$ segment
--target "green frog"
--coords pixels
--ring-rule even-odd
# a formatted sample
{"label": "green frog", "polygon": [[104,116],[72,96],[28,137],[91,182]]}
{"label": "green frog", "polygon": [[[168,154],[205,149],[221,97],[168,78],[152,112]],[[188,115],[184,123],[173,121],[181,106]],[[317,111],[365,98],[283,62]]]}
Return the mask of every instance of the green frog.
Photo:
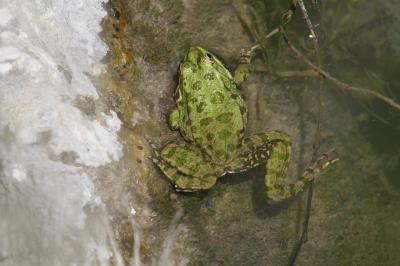
{"label": "green frog", "polygon": [[291,139],[286,133],[278,131],[263,132],[247,137],[245,135],[248,112],[245,100],[238,86],[245,78],[248,73],[248,65],[250,60],[244,58],[239,65],[234,78],[215,55],[200,47],[190,47],[180,66],[179,83],[175,92],[176,106],[169,115],[169,125],[174,130],[179,130],[183,139],[170,142],[159,151],[155,151],[156,155],[153,160],[174,186],[177,191],[189,192],[209,189],[214,186],[218,178],[228,173],[236,173],[248,170],[262,164],[266,164],[265,189],[267,198],[274,201],[280,201],[295,195],[303,189],[323,167],[319,163],[309,168],[295,183],[287,183],[285,179],[291,156]]}

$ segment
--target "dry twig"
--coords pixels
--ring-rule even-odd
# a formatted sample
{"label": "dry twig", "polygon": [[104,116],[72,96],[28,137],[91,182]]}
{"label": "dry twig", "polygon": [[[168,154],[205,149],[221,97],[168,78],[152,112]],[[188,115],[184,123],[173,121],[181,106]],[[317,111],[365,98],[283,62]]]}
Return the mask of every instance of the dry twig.
{"label": "dry twig", "polygon": [[280,31],[283,35],[286,44],[293,53],[306,64],[312,69],[316,71],[324,78],[330,81],[341,88],[345,90],[373,96],[377,98],[396,109],[400,110],[400,105],[393,100],[375,91],[368,89],[352,86],[335,78],[325,71],[320,68],[314,64],[306,57],[295,47],[291,43],[286,34],[286,33],[282,27],[279,27]]}
{"label": "dry twig", "polygon": [[[393,100],[375,91],[368,89],[352,86],[344,82],[343,82],[332,76],[327,72],[314,64],[302,53],[294,46],[292,45],[285,32],[283,28],[279,26],[273,30],[267,35],[262,39],[265,40],[279,33],[283,34],[284,39],[286,44],[291,51],[301,60],[312,69],[318,73],[324,78],[330,81],[342,89],[346,91],[357,92],[357,93],[369,95],[377,98],[394,108],[400,110],[400,104]],[[261,46],[257,44],[248,49],[251,53]]]}
{"label": "dry twig", "polygon": [[[309,222],[311,214],[311,209],[313,193],[314,180],[312,180],[308,188],[307,199],[307,203],[306,207],[305,216],[303,223],[302,231],[299,238],[297,243],[294,248],[293,253],[290,260],[290,265],[294,265],[303,244],[306,241],[307,237]],[[317,159],[318,153],[320,147],[321,139],[321,133],[323,120],[324,108],[324,83],[320,76],[319,78],[319,95],[318,114],[317,127],[315,133],[314,143],[313,146],[312,161],[315,161]],[[293,0],[293,5],[296,6],[296,5],[300,6],[302,13],[310,32],[309,37],[313,42],[314,49],[318,68],[320,68],[320,52],[319,47],[318,38],[315,32],[313,23],[311,21],[306,8],[302,0]],[[283,27],[279,28],[282,32]]]}
{"label": "dry twig", "polygon": [[[368,89],[352,86],[335,78],[321,68],[320,63],[320,55],[318,42],[318,38],[315,32],[314,26],[311,22],[304,4],[302,0],[293,0],[293,4],[298,4],[302,10],[303,16],[308,26],[310,32],[309,36],[313,41],[317,64],[315,64],[311,61],[291,43],[283,27],[279,26],[262,38],[254,45],[245,52],[249,57],[255,50],[261,47],[261,42],[262,42],[279,33],[281,33],[286,44],[291,51],[301,60],[313,70],[302,71],[287,73],[283,75],[285,77],[302,75],[312,76],[317,72],[320,78],[319,87],[319,103],[318,112],[319,112],[313,150],[312,160],[316,160],[321,140],[321,132],[323,119],[324,93],[323,79],[327,79],[345,91],[355,92],[372,96],[377,98],[396,109],[400,110],[400,104],[389,98],[375,91]],[[294,249],[290,262],[290,265],[294,265],[300,250],[307,237],[308,226],[309,222],[313,192],[313,182],[311,182],[308,192],[306,214],[303,224],[303,229],[298,242]],[[315,71],[314,73],[309,71]]]}

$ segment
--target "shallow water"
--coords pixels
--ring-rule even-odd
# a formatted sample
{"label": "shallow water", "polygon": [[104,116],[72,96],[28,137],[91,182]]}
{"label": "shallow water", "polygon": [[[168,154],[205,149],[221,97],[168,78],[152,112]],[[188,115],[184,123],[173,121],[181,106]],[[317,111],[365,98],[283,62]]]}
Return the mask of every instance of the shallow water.
{"label": "shallow water", "polygon": [[[180,135],[168,129],[166,118],[173,105],[173,93],[177,80],[177,67],[188,47],[199,44],[215,53],[233,70],[241,50],[252,45],[257,38],[278,23],[287,5],[277,1],[146,1],[116,1],[107,5],[100,1],[25,1],[15,3],[0,1],[0,234],[0,265],[7,265],[250,265],[287,265],[304,216],[305,196],[300,196],[276,206],[266,202],[263,187],[265,169],[259,167],[245,173],[225,176],[210,191],[188,195],[175,193],[168,182],[147,158],[152,152],[150,141],[159,147]],[[335,146],[341,161],[322,174],[315,185],[308,239],[300,253],[297,265],[398,265],[400,242],[400,171],[399,112],[374,99],[344,92],[325,81],[324,120],[321,153]],[[377,90],[400,102],[396,75],[400,64],[399,5],[395,1],[333,1],[309,8],[318,26],[323,66],[333,75],[353,85]],[[249,134],[278,128],[291,135],[294,145],[294,157],[289,176],[298,176],[310,161],[317,117],[318,83],[314,78],[275,79],[266,73],[253,73],[243,87],[249,107]],[[305,69],[277,37],[266,42],[266,54],[259,54],[254,64],[267,66],[275,72]],[[312,49],[302,17],[298,14],[287,29],[293,43],[308,54]]]}

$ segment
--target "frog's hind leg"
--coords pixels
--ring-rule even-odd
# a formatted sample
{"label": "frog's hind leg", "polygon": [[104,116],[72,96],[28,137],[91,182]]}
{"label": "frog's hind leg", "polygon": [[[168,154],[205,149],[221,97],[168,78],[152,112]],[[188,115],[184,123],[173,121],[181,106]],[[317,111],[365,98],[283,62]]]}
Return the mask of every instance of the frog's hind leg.
{"label": "frog's hind leg", "polygon": [[317,161],[312,167],[308,168],[302,176],[293,183],[286,183],[286,177],[291,157],[291,141],[288,135],[279,131],[270,131],[256,134],[244,139],[239,151],[237,158],[230,163],[224,170],[228,172],[233,173],[245,171],[261,164],[266,163],[266,174],[265,181],[267,197],[274,201],[279,201],[295,195],[304,189],[304,188],[314,177],[316,173],[328,165],[321,160]]}
{"label": "frog's hind leg", "polygon": [[235,159],[228,164],[225,168],[226,173],[236,173],[246,171],[255,167],[261,164],[265,164],[270,156],[272,149],[274,145],[274,141],[283,133],[275,131],[268,132],[258,133],[244,139],[242,144],[238,149],[238,154]]}
{"label": "frog's hind leg", "polygon": [[298,194],[300,192],[314,179],[315,175],[332,163],[333,163],[338,159],[328,160],[327,154],[318,159],[312,166],[306,169],[302,176],[298,178],[295,182],[291,183],[286,182],[287,170],[289,166],[291,155],[291,143],[289,137],[285,133],[279,132],[274,132],[274,139],[270,140],[273,144],[266,167],[267,172],[265,181],[267,197],[274,201],[280,201],[291,197]]}
{"label": "frog's hind leg", "polygon": [[172,142],[162,149],[161,154],[157,155],[153,160],[174,186],[177,191],[183,191],[188,192],[209,189],[216,183],[217,179],[222,173],[219,168],[210,163],[200,149],[185,142]]}

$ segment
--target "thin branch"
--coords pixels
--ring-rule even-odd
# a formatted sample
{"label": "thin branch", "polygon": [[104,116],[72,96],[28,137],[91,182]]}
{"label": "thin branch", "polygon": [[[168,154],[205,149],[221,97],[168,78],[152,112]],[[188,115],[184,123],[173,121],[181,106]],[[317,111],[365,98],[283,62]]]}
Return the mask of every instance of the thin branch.
{"label": "thin branch", "polygon": [[313,24],[310,19],[306,8],[303,1],[301,0],[295,0],[298,5],[299,5],[302,12],[304,18],[306,22],[310,32],[309,38],[313,40],[314,42],[314,43],[318,44],[318,39],[316,33],[315,35],[315,30]]}
{"label": "thin branch", "polygon": [[300,52],[297,48],[292,45],[287,36],[286,33],[282,27],[279,27],[284,39],[286,44],[292,52],[306,64],[311,68],[319,73],[320,75],[333,83],[343,89],[346,90],[369,95],[373,96],[377,98],[396,109],[400,110],[400,105],[393,100],[375,91],[358,87],[352,86],[337,79],[333,77],[327,72],[321,69],[314,64]]}
{"label": "thin branch", "polygon": [[272,72],[268,67],[264,66],[254,66],[256,67],[251,67],[250,71],[253,72],[259,72],[267,74],[269,76],[274,80],[289,78],[304,77],[320,77],[319,73],[313,70],[302,70],[284,71]]}
{"label": "thin branch", "polygon": [[252,54],[254,51],[255,50],[261,47],[261,43],[264,41],[277,34],[280,33],[280,29],[281,28],[277,27],[265,36],[257,41],[257,43],[247,50],[248,55],[249,54]]}
{"label": "thin branch", "polygon": [[[284,40],[286,44],[292,52],[306,64],[311,68],[317,72],[324,78],[325,78],[341,88],[342,89],[359,93],[373,96],[377,98],[396,109],[400,110],[400,105],[393,100],[375,91],[368,89],[352,86],[337,79],[332,76],[327,72],[323,70],[314,64],[302,53],[298,49],[292,45],[285,32],[283,28],[279,26],[273,30],[267,35],[261,39],[265,40],[269,38],[278,33],[282,33]],[[246,53],[250,54],[254,52],[254,50],[260,47],[260,44],[256,44],[249,49]]]}
{"label": "thin branch", "polygon": [[[308,26],[310,33],[309,38],[313,39],[314,48],[317,64],[312,63],[308,58],[295,47],[291,43],[285,32],[283,27],[279,26],[262,38],[254,45],[246,51],[242,51],[242,54],[248,58],[251,58],[251,54],[257,49],[261,47],[261,42],[279,33],[281,33],[286,44],[291,51],[307,65],[312,69],[319,74],[320,79],[319,86],[319,105],[318,110],[319,112],[315,137],[315,142],[314,142],[312,159],[316,160],[321,140],[321,133],[323,118],[324,87],[323,78],[330,81],[345,91],[350,91],[370,95],[375,97],[395,108],[400,110],[400,105],[393,100],[373,90],[356,87],[343,82],[333,77],[327,72],[322,69],[320,65],[320,53],[317,36],[315,33],[314,27],[308,15],[308,13],[302,0],[292,0],[294,5],[298,4],[299,5]],[[307,200],[306,215],[303,224],[303,229],[299,240],[294,248],[294,252],[291,257],[290,265],[294,265],[301,248],[307,237],[308,226],[310,217],[313,192],[313,180],[309,187]],[[291,16],[289,15],[289,21]]]}
{"label": "thin branch", "polygon": [[[305,217],[303,223],[302,231],[297,243],[294,248],[294,251],[291,257],[290,265],[295,265],[295,263],[302,246],[307,238],[309,223],[311,215],[312,200],[313,196],[314,181],[313,179],[308,187],[307,201],[305,213]],[[313,146],[312,161],[315,161],[317,159],[318,153],[320,147],[321,139],[321,133],[323,121],[324,107],[323,109],[324,95],[324,84],[323,80],[319,75],[319,95],[318,114],[317,127],[315,133],[314,143]],[[306,8],[302,0],[293,0],[299,5],[305,20],[310,32],[309,37],[312,39],[318,68],[320,68],[320,54],[318,38],[315,32],[313,24],[311,21]]]}

